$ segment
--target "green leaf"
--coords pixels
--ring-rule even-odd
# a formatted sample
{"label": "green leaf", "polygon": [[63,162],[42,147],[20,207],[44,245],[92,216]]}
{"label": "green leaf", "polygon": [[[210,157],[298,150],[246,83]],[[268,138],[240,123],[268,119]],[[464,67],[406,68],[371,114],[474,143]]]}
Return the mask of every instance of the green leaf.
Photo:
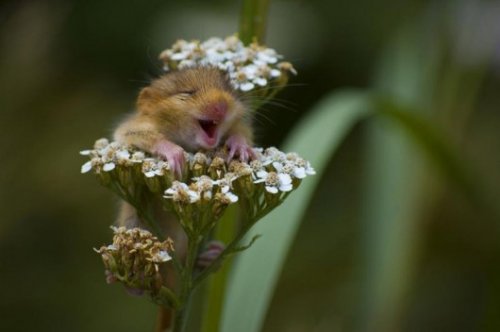
{"label": "green leaf", "polygon": [[329,161],[339,145],[356,123],[370,113],[370,102],[367,94],[356,91],[346,91],[333,94],[325,98],[299,125],[290,135],[284,146],[284,151],[295,151],[308,160],[315,167],[317,174],[304,180],[300,188],[289,197],[282,205],[261,221],[248,234],[249,239],[258,234],[262,234],[262,238],[257,241],[251,249],[241,254],[236,261],[228,286],[223,314],[222,331],[254,332],[260,331],[277,281],[288,252],[297,230],[315,189],[319,183]]}

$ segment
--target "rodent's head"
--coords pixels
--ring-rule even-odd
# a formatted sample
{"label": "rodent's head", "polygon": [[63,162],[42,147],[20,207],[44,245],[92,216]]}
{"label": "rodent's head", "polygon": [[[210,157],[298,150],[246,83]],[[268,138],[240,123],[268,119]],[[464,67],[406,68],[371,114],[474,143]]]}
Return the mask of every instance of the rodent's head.
{"label": "rodent's head", "polygon": [[197,67],[171,72],[153,81],[150,86],[143,89],[140,93],[137,104],[139,112],[153,119],[163,133],[171,140],[187,149],[194,150],[201,148],[211,149],[217,146],[221,139],[235,122],[242,119],[245,114],[244,106],[238,99],[228,80],[227,76],[220,70],[210,67]]}

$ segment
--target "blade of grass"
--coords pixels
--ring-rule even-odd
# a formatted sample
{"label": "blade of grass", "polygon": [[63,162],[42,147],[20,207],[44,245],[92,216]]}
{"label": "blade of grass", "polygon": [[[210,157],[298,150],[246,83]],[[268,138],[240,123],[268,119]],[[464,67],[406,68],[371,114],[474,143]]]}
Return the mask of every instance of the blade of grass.
{"label": "blade of grass", "polygon": [[370,113],[370,103],[368,97],[363,93],[355,91],[344,91],[335,93],[325,98],[299,125],[291,134],[284,145],[284,151],[296,151],[311,162],[317,173],[314,177],[308,178],[302,183],[300,188],[279,208],[257,224],[248,236],[249,239],[258,234],[264,235],[251,249],[241,254],[236,261],[228,286],[223,316],[222,331],[256,332],[261,330],[270,301],[288,251],[297,231],[300,222],[325,169],[329,161],[339,145],[355,124]]}

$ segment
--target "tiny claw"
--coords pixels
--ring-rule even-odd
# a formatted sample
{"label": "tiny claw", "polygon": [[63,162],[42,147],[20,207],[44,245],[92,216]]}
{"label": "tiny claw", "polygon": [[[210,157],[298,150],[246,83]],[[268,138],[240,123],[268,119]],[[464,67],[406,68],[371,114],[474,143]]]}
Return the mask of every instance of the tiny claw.
{"label": "tiny claw", "polygon": [[206,249],[198,256],[197,262],[196,264],[198,268],[203,269],[204,269],[210,266],[220,255],[224,250],[225,246],[222,242],[218,241],[212,241],[207,244],[207,245]]}
{"label": "tiny claw", "polygon": [[238,135],[234,135],[227,138],[226,144],[229,149],[227,161],[231,161],[235,156],[239,157],[240,161],[246,162],[251,159],[254,159],[256,156],[251,146],[247,142],[247,140],[243,137]]}
{"label": "tiny claw", "polygon": [[182,178],[182,174],[185,163],[184,150],[179,146],[167,140],[160,140],[154,147],[152,152],[160,157],[164,159],[169,163],[170,169],[176,179]]}

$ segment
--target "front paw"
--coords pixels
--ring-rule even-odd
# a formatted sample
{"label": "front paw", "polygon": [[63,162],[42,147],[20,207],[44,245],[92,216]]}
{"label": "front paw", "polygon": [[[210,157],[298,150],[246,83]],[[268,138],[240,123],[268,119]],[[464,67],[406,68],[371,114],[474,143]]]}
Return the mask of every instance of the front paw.
{"label": "front paw", "polygon": [[170,170],[177,179],[181,179],[183,170],[185,163],[184,150],[180,146],[173,143],[167,140],[160,140],[154,147],[152,152],[161,158],[165,159],[169,164]]}
{"label": "front paw", "polygon": [[226,142],[226,146],[227,146],[229,150],[228,155],[228,161],[232,160],[236,155],[241,161],[246,162],[251,159],[255,159],[255,154],[251,146],[247,142],[247,141],[244,137],[237,135],[233,135],[228,138]]}

